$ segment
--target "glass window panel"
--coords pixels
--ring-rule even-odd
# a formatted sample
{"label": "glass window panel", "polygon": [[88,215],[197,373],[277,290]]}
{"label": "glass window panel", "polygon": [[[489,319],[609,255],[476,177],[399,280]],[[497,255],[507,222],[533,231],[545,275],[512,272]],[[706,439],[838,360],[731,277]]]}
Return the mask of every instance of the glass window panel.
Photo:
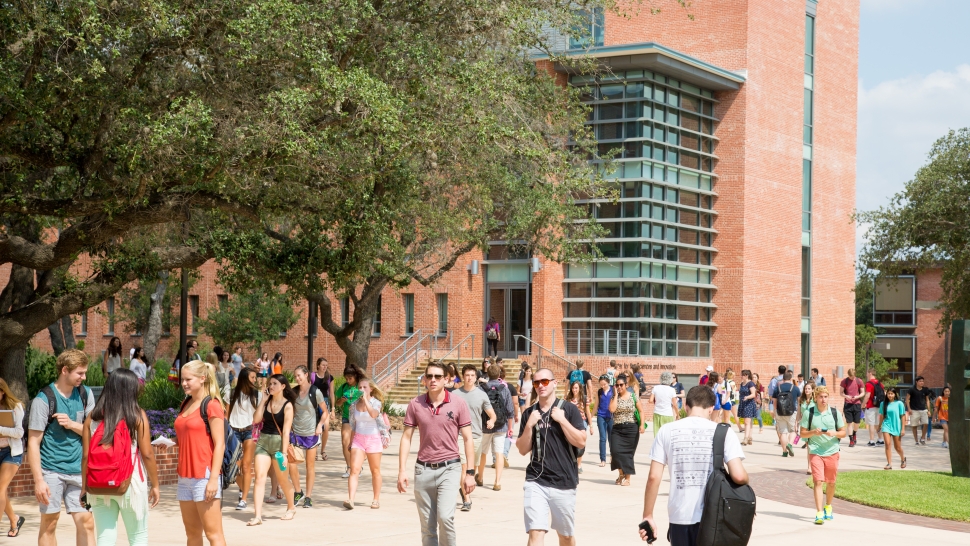
{"label": "glass window panel", "polygon": [[653,107],[653,119],[659,121],[663,122],[665,118],[665,112],[664,108],[660,107]]}
{"label": "glass window panel", "polygon": [[619,263],[599,262],[596,265],[596,278],[617,278],[621,276],[621,269]]}
{"label": "glass window panel", "polygon": [[663,279],[663,266],[660,264],[651,264],[651,273],[650,277],[657,279]]}
{"label": "glass window panel", "polygon": [[701,127],[700,122],[700,117],[689,114],[683,114],[681,118],[681,126],[688,129],[696,131],[700,131]]}
{"label": "glass window panel", "polygon": [[596,283],[596,297],[601,298],[615,298],[620,297],[620,284],[611,282],[612,283]]}
{"label": "glass window panel", "polygon": [[664,210],[662,206],[657,205],[653,205],[651,217],[658,220],[663,220],[664,216]]}
{"label": "glass window panel", "polygon": [[803,128],[803,142],[807,144],[812,144],[813,130],[812,126],[805,125]]}
{"label": "glass window panel", "polygon": [[[680,171],[679,181],[680,185],[696,188],[700,188],[700,180],[698,174],[685,171]],[[695,202],[693,206],[696,206],[696,194],[693,194],[695,198],[694,200]]]}
{"label": "glass window panel", "polygon": [[[593,266],[592,264],[570,264],[567,269],[567,278],[591,278]],[[489,269],[493,266],[489,265]]]}
{"label": "glass window panel", "polygon": [[674,189],[668,189],[666,193],[666,202],[677,203],[678,201],[678,190]]}
{"label": "glass window panel", "polygon": [[672,246],[668,246],[666,249],[666,254],[665,259],[668,261],[678,261],[678,257],[679,251],[678,247]]}
{"label": "glass window panel", "polygon": [[805,73],[810,74],[814,74],[814,60],[813,56],[805,55],[804,68]]}
{"label": "glass window panel", "polygon": [[671,125],[679,125],[679,113],[672,110],[668,112],[667,123]]}
{"label": "glass window panel", "polygon": [[[705,175],[700,175],[700,189],[710,191],[712,188],[712,177]],[[711,209],[710,203],[711,203],[709,196],[704,201],[704,208]]]}
{"label": "glass window panel", "polygon": [[[529,282],[529,266],[526,264],[488,264],[486,267],[487,281],[492,282]],[[570,266],[571,271],[574,266]]]}
{"label": "glass window panel", "polygon": [[698,272],[697,268],[693,268],[681,266],[680,265],[678,269],[679,275],[679,280],[686,282],[697,283],[697,276]]}
{"label": "glass window panel", "polygon": [[809,89],[803,89],[804,97],[804,125],[812,125],[812,121],[813,117],[812,114],[813,104],[812,99],[813,95],[813,91]]}
{"label": "glass window panel", "polygon": [[640,277],[640,262],[623,262],[623,277],[628,278],[633,278]]}
{"label": "glass window panel", "polygon": [[566,283],[566,289],[567,297],[572,298],[583,298],[592,297],[592,283]]}
{"label": "glass window panel", "polygon": [[651,239],[662,240],[663,238],[663,232],[664,226],[656,224],[652,224]]}
{"label": "glass window panel", "polygon": [[584,318],[591,317],[592,307],[590,302],[570,302],[564,304],[565,309],[564,313],[567,318]]}
{"label": "glass window panel", "polygon": [[[664,161],[665,159],[666,151],[665,147],[661,146],[653,146],[652,149],[653,150],[652,159],[659,161]],[[659,179],[663,179],[662,175]]]}
{"label": "glass window panel", "polygon": [[686,94],[682,96],[681,105],[682,109],[689,110],[695,112],[700,112],[700,100],[697,98]]}
{"label": "glass window panel", "polygon": [[637,102],[628,102],[625,106],[625,117],[630,118],[636,118],[641,117],[641,103]]}
{"label": "glass window panel", "polygon": [[626,98],[639,98],[643,96],[644,84],[641,82],[637,82],[633,83],[628,83],[626,86]]}
{"label": "glass window panel", "polygon": [[626,122],[625,138],[636,138],[640,137],[640,130],[641,124],[637,122]]}
{"label": "glass window panel", "polygon": [[803,211],[812,211],[812,166],[811,161],[803,159]]}
{"label": "glass window panel", "polygon": [[806,14],[805,49],[805,55],[814,55],[815,26],[815,17]]}
{"label": "glass window panel", "polygon": [[665,180],[665,170],[662,165],[654,164],[652,170],[652,174],[651,178],[661,181]]}
{"label": "glass window panel", "polygon": [[602,104],[598,106],[599,112],[598,119],[604,120],[609,119],[618,119],[622,117],[623,113],[623,104]]}
{"label": "glass window panel", "polygon": [[667,152],[666,162],[674,164],[678,164],[679,158],[679,152],[674,149],[668,149]]}
{"label": "glass window panel", "polygon": [[624,143],[624,157],[629,158],[637,158],[641,157],[641,143],[638,141],[628,141]]}
{"label": "glass window panel", "polygon": [[664,138],[665,133],[663,127],[653,127],[651,139],[662,142]]}
{"label": "glass window panel", "polygon": [[623,138],[622,125],[621,123],[608,123],[606,124],[602,124],[598,126],[598,138],[601,140],[618,139]]}
{"label": "glass window panel", "polygon": [[661,103],[665,102],[665,89],[661,87],[657,87],[654,91],[654,95],[653,97],[656,102]]}
{"label": "glass window panel", "polygon": [[668,92],[668,104],[673,105],[671,106],[679,107],[680,101],[680,94],[676,92]]}
{"label": "glass window panel", "polygon": [[677,234],[678,230],[672,227],[666,227],[665,232],[665,240],[673,242],[676,242],[677,238]]}
{"label": "glass window panel", "polygon": [[663,245],[657,244],[653,244],[653,252],[652,257],[655,259],[660,260],[664,259],[665,251]]}
{"label": "glass window panel", "polygon": [[674,145],[680,145],[680,138],[679,132],[671,130],[672,131],[668,131],[667,142]]}
{"label": "glass window panel", "polygon": [[620,302],[595,302],[595,315],[597,318],[604,317],[609,318],[620,317]]}
{"label": "glass window panel", "polygon": [[705,115],[713,117],[714,114],[713,109],[713,103],[706,101],[704,101],[702,110]]}
{"label": "glass window panel", "polygon": [[624,86],[621,84],[613,84],[611,85],[604,85],[600,87],[600,91],[602,100],[615,100],[623,98]]}
{"label": "glass window panel", "polygon": [[694,134],[686,132],[682,134],[680,144],[682,147],[694,150],[700,150],[700,138]]}

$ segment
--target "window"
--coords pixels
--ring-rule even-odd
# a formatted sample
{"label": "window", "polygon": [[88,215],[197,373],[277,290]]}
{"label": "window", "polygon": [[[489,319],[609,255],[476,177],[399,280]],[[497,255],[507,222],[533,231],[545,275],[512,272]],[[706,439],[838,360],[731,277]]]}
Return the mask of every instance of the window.
{"label": "window", "polygon": [[405,329],[404,331],[405,335],[410,335],[414,334],[414,294],[404,294],[403,297],[405,320]]}
{"label": "window", "polygon": [[811,259],[809,247],[802,247],[802,268],[801,291],[801,317],[810,317],[811,276]]}
{"label": "window", "polygon": [[349,298],[345,297],[339,300],[341,321],[341,326],[345,327],[349,324],[350,320]]}
{"label": "window", "polygon": [[79,316],[79,323],[80,327],[78,332],[77,332],[76,336],[81,337],[87,336],[88,324],[88,312],[84,310]]}
{"label": "window", "polygon": [[107,336],[113,336],[115,332],[114,333],[115,319],[115,299],[112,297],[106,300],[106,304],[107,324],[108,328],[105,334]]}
{"label": "window", "polygon": [[875,281],[873,304],[874,316],[874,327],[912,327],[916,325],[915,318],[915,276],[901,276],[894,279],[880,278]]}
{"label": "window", "polygon": [[222,311],[226,310],[228,303],[228,295],[224,294],[218,294],[217,297],[217,302],[219,310]]}
{"label": "window", "polygon": [[916,346],[917,341],[915,336],[906,336],[880,335],[875,338],[872,350],[879,353],[887,360],[897,360],[897,369],[889,372],[890,378],[897,380],[900,386],[910,386],[914,384],[914,380],[917,375],[915,364]]}
{"label": "window", "polygon": [[378,296],[376,313],[373,320],[372,327],[372,336],[379,337],[381,333],[382,307],[382,295]]}
{"label": "window", "polygon": [[188,335],[197,335],[197,325],[199,318],[199,295],[190,295],[189,298],[190,323],[188,327]]}
{"label": "window", "polygon": [[603,8],[594,8],[592,12],[585,10],[579,11],[576,15],[577,23],[569,40],[569,45],[570,49],[587,48],[593,46],[604,46],[604,26],[605,20]]}
{"label": "window", "polygon": [[438,328],[437,332],[440,336],[448,333],[448,295],[443,293],[441,294],[437,294],[438,320]]}

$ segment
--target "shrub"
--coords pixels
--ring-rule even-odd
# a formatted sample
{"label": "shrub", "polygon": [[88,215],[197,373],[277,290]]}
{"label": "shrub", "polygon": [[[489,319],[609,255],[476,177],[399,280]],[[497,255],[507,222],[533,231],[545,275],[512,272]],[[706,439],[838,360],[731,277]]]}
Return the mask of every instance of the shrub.
{"label": "shrub", "polygon": [[167,370],[164,375],[157,372],[152,380],[145,384],[143,391],[139,398],[139,405],[146,410],[166,410],[178,408],[184,398],[184,392],[179,386],[167,380]]}
{"label": "shrub", "polygon": [[84,384],[90,387],[104,386],[106,379],[102,370],[102,358],[98,357],[89,364]]}
{"label": "shrub", "polygon": [[26,353],[26,382],[29,395],[31,398],[35,397],[40,390],[56,380],[56,359],[53,355],[28,346]]}
{"label": "shrub", "polygon": [[768,426],[774,426],[774,418],[772,413],[767,411],[762,411],[761,414],[763,425]]}

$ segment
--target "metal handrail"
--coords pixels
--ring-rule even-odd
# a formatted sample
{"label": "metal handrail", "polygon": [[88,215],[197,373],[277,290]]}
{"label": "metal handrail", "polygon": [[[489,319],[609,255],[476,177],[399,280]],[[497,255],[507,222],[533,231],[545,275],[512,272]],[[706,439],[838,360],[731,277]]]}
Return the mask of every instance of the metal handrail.
{"label": "metal handrail", "polygon": [[[388,352],[385,357],[379,360],[378,363],[382,362],[386,360],[387,364],[383,370],[378,371],[376,362],[373,378],[378,385],[383,382],[393,374],[397,375],[401,364],[407,360],[410,356],[410,352],[416,350],[420,345],[430,334],[422,335],[420,329],[414,332],[400,344]],[[403,353],[392,361],[393,354],[403,348]],[[412,348],[408,350],[408,344],[414,340],[417,338],[417,341],[413,342]]]}
{"label": "metal handrail", "polygon": [[[541,349],[547,352],[566,363],[568,367],[567,371],[570,371],[576,368],[575,363],[568,360],[568,359],[561,355],[552,351],[524,335],[514,335],[515,343],[515,350],[518,354],[519,339],[523,339]],[[541,353],[536,357],[541,360],[542,355]]]}
{"label": "metal handrail", "polygon": [[463,339],[459,341],[457,345],[452,347],[448,352],[442,356],[436,356],[432,354],[433,360],[441,361],[448,357],[457,350],[458,352],[458,356],[457,358],[460,363],[461,359],[461,347],[470,337],[472,342],[471,346],[472,348],[472,353],[471,358],[474,359],[475,349],[475,334],[467,334]]}

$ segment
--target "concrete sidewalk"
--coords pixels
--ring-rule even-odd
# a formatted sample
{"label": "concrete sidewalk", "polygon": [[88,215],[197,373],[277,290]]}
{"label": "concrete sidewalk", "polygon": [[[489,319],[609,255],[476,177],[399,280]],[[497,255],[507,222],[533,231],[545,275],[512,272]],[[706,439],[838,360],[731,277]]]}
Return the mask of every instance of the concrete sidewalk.
{"label": "concrete sidewalk", "polygon": [[[362,478],[355,511],[345,511],[340,504],[346,497],[346,480],[339,477],[345,467],[339,456],[339,435],[330,437],[330,461],[318,463],[314,509],[299,509],[293,522],[280,521],[286,505],[267,505],[262,527],[245,527],[245,522],[252,517],[252,507],[239,513],[234,508],[237,490],[231,486],[224,501],[225,531],[229,544],[270,544],[285,540],[286,545],[316,544],[373,545],[378,544],[420,545],[420,533],[412,490],[405,494],[396,493],[397,444],[399,433],[383,458],[382,471],[385,476],[379,511],[370,509],[371,481],[366,469]],[[931,529],[836,514],[836,519],[820,527],[813,524],[814,510],[760,498],[752,545],[775,546],[781,542],[789,546],[816,546],[821,541],[833,541],[837,544],[870,543],[885,539],[905,543],[932,543],[936,546],[966,546],[970,541],[970,534]],[[597,466],[598,436],[591,436],[577,501],[577,538],[580,543],[613,544],[639,544],[636,526],[640,521],[652,433],[643,435],[637,452],[638,472],[629,488],[613,485],[616,473]],[[473,511],[456,513],[459,543],[463,545],[525,544],[526,540],[522,515],[522,492],[525,458],[516,454],[513,446],[512,467],[504,472],[501,492],[479,487],[473,495]],[[755,445],[745,447],[745,465],[750,473],[787,469],[804,470],[807,466],[805,452],[798,448],[795,459],[781,457],[773,429],[767,428],[760,434],[755,430]],[[179,545],[185,542],[174,485],[163,488],[162,502],[150,514],[150,545]],[[916,447],[911,444],[905,446],[910,469],[945,470],[949,468],[947,451],[939,447]],[[885,463],[883,450],[861,446],[851,449],[843,441],[842,469],[881,469]],[[18,539],[7,539],[3,533],[4,544],[33,544],[36,540],[38,517],[36,506],[28,497],[14,500],[16,510],[28,519]],[[667,484],[665,480],[656,512],[661,537],[655,545],[665,545]],[[58,540],[61,545],[75,543],[73,524],[63,514],[58,527]],[[791,490],[792,496],[811,497],[808,487]],[[495,470],[486,468],[485,483],[491,485]],[[555,537],[547,537],[547,544],[557,544]],[[127,544],[122,531],[118,544]],[[858,437],[866,438],[864,430]]]}

